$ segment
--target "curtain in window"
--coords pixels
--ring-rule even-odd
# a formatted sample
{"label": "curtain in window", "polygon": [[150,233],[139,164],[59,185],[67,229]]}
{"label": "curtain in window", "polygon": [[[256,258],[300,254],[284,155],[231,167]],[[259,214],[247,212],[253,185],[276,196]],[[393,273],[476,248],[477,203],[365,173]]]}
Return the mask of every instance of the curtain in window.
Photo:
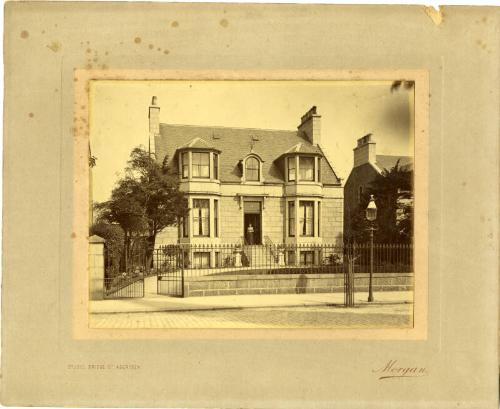
{"label": "curtain in window", "polygon": [[207,178],[210,176],[209,169],[209,153],[193,152],[192,155],[192,165],[193,177]]}
{"label": "curtain in window", "polygon": [[189,165],[189,161],[188,157],[189,153],[188,152],[184,152],[181,156],[182,172],[182,178],[188,178]]}
{"label": "curtain in window", "polygon": [[314,181],[314,157],[301,157],[299,158],[300,180],[310,181]]}
{"label": "curtain in window", "polygon": [[209,199],[193,199],[193,234],[196,236],[209,236]]}
{"label": "curtain in window", "polygon": [[301,201],[299,206],[300,218],[300,230],[302,236],[314,236],[314,206],[313,202],[309,201]]}

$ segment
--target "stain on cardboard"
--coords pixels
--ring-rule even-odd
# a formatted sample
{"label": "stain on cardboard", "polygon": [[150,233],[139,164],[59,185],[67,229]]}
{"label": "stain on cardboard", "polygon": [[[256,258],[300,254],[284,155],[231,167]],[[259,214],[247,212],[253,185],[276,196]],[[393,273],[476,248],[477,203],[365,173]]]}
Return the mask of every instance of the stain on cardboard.
{"label": "stain on cardboard", "polygon": [[226,19],[221,19],[219,23],[222,27],[227,28],[229,24],[228,20]]}
{"label": "stain on cardboard", "polygon": [[58,52],[61,49],[62,45],[58,41],[54,41],[49,45],[47,45],[47,49],[48,48],[54,52]]}
{"label": "stain on cardboard", "polygon": [[141,37],[135,37],[134,41],[136,44],[140,44],[142,41]]}
{"label": "stain on cardboard", "polygon": [[169,54],[169,50],[167,49],[163,51],[165,55],[166,53],[166,55]]}
{"label": "stain on cardboard", "polygon": [[179,24],[178,21],[174,21],[171,23],[171,27],[176,28],[180,25]]}
{"label": "stain on cardboard", "polygon": [[153,44],[149,44],[148,48],[149,46],[149,49],[153,49],[154,47],[154,45]]}
{"label": "stain on cardboard", "polygon": [[27,115],[31,118],[33,118],[34,117],[34,113],[31,112]]}
{"label": "stain on cardboard", "polygon": [[29,36],[29,32],[25,30],[23,30],[22,32],[21,30],[20,37],[23,39],[27,39]]}

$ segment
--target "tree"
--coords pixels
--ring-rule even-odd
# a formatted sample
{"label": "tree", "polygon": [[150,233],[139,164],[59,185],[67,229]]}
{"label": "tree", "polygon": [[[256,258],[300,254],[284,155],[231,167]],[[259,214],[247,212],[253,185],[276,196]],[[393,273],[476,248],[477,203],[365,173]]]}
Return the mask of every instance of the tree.
{"label": "tree", "polygon": [[395,166],[390,169],[384,169],[370,185],[369,194],[373,194],[378,208],[377,221],[378,228],[377,237],[377,241],[386,243],[407,242],[411,242],[413,234],[413,172],[405,168],[400,168],[398,159]]}
{"label": "tree", "polygon": [[138,199],[143,210],[143,219],[147,226],[146,269],[151,267],[156,238],[157,234],[166,227],[176,225],[180,219],[186,216],[188,212],[188,206],[185,194],[179,190],[179,180],[177,172],[174,172],[168,165],[168,159],[166,156],[161,164],[160,164],[146,151],[141,147],[133,149],[127,168],[127,173],[133,176],[139,185]]}
{"label": "tree", "polygon": [[132,150],[125,172],[125,176],[118,181],[109,201],[99,204],[99,209],[106,220],[117,223],[121,226],[125,234],[124,243],[125,260],[129,254],[132,235],[146,236],[145,257],[145,266],[147,270],[151,267],[155,243],[157,234],[166,227],[174,225],[188,213],[187,200],[183,192],[179,191],[179,179],[177,174],[170,169],[167,158],[160,164],[145,150],[141,146]]}
{"label": "tree", "polygon": [[116,186],[113,190],[109,201],[95,204],[95,208],[99,213],[98,220],[103,220],[112,223],[118,224],[123,230],[123,246],[122,261],[120,267],[121,271],[127,271],[132,237],[134,233],[138,233],[144,230],[143,210],[138,195],[139,187],[137,181],[129,177],[125,177],[117,182]]}
{"label": "tree", "polygon": [[365,210],[370,199],[370,195],[374,196],[378,211],[376,223],[377,229],[375,236],[376,241],[382,243],[411,243],[413,236],[413,172],[405,168],[400,168],[398,159],[395,166],[390,169],[384,169],[375,179],[361,197],[360,204],[351,217],[352,235],[351,239],[357,242],[364,242],[368,240],[369,236],[368,228],[369,224],[365,216]]}

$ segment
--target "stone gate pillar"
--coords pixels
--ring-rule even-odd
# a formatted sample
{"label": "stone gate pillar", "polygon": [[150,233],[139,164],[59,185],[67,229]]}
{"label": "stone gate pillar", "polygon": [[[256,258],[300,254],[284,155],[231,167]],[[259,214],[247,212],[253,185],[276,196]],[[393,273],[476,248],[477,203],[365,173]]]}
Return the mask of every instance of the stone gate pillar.
{"label": "stone gate pillar", "polygon": [[104,297],[104,248],[105,240],[97,235],[94,235],[89,238],[89,294],[90,300],[102,300]]}

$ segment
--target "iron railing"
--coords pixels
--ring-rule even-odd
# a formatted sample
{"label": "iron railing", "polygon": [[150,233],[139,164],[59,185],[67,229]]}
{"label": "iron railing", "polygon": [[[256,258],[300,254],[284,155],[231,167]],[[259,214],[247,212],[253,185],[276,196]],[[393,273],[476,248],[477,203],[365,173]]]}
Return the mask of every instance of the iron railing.
{"label": "iron railing", "polygon": [[104,299],[132,298],[144,297],[144,279],[142,275],[132,276],[125,274],[109,278],[104,278]]}
{"label": "iron railing", "polygon": [[[317,244],[301,244],[287,245],[271,244],[257,245],[227,244],[187,245],[176,245],[162,246],[155,250],[153,261],[154,271],[158,273],[183,270],[182,278],[186,278],[210,275],[257,274],[294,274],[315,273],[336,274],[345,273],[351,260],[353,273],[368,273],[370,269],[370,244],[352,245]],[[413,272],[413,246],[409,244],[374,244],[373,251],[373,270],[374,274],[393,272]]]}

